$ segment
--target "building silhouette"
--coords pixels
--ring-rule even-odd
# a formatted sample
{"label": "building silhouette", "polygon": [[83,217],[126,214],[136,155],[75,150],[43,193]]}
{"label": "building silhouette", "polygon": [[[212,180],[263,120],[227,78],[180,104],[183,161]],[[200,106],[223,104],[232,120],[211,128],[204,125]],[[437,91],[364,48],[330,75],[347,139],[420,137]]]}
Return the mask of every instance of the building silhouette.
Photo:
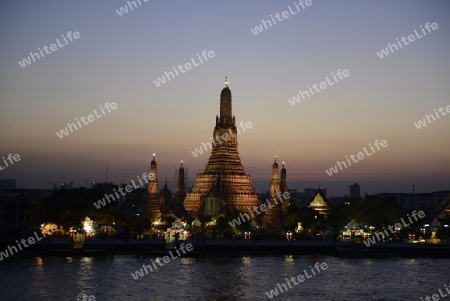
{"label": "building silhouette", "polygon": [[350,185],[350,195],[349,193],[350,198],[360,198],[361,194],[360,196],[360,186],[359,184],[355,182],[353,185]]}

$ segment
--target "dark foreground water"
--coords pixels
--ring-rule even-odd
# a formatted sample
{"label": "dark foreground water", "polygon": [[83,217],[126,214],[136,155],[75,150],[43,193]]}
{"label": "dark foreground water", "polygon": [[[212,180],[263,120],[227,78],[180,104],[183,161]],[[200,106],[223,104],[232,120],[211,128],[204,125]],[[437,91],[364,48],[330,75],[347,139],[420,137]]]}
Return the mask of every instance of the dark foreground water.
{"label": "dark foreground water", "polygon": [[[236,258],[177,258],[136,281],[131,275],[145,263],[150,265],[152,258],[138,259],[131,256],[69,258],[57,257],[43,258],[39,257],[20,259],[10,258],[0,263],[0,300],[83,300],[83,295],[95,297],[95,301],[108,300],[226,300],[270,300],[266,292],[277,287],[277,283],[286,283],[285,278],[296,277],[311,265],[318,261],[327,263],[328,269],[297,285],[291,284],[292,288],[280,293],[273,300],[420,300],[428,295],[436,294],[440,288],[445,293],[445,285],[450,286],[450,259],[388,259],[380,260],[358,259],[341,259],[328,256],[298,255],[294,256],[247,256]],[[438,300],[450,300],[450,296]]]}

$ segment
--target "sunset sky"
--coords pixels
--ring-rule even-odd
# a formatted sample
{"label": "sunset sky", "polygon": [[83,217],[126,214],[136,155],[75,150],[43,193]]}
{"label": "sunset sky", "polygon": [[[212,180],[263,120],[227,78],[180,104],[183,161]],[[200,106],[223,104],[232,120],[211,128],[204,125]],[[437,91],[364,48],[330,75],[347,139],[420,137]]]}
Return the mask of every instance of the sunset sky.
{"label": "sunset sky", "polygon": [[[411,192],[414,183],[417,193],[450,189],[450,116],[442,116],[419,130],[414,124],[427,115],[450,104],[450,22],[448,1],[312,1],[312,5],[255,35],[250,30],[277,13],[296,9],[293,1],[147,1],[120,17],[116,10],[128,3],[123,0],[32,1],[8,0],[0,3],[0,157],[18,153],[22,160],[0,171],[0,179],[16,178],[20,188],[49,188],[48,181],[73,181],[76,187],[88,181],[105,182],[108,163],[108,182],[127,183],[147,170],[152,153],[156,151],[160,188],[166,175],[171,188],[175,169],[183,159],[188,169],[188,185],[192,186],[196,173],[202,172],[211,152],[195,157],[190,153],[211,137],[219,110],[220,92],[224,85],[225,75],[229,77],[236,122],[250,121],[254,126],[238,136],[241,160],[258,193],[269,189],[271,166],[274,155],[286,163],[289,188],[302,189],[319,185],[328,188],[328,194],[348,194],[350,183],[359,182],[362,192]],[[332,176],[324,171],[352,154],[356,155],[376,140],[387,140],[388,146]],[[348,70],[351,75],[293,106],[287,100],[336,73],[338,69]],[[116,102],[119,107],[61,139],[55,133],[84,116],[92,114],[107,102]],[[40,48],[54,44],[70,31],[79,32],[80,37],[23,68],[18,63]],[[188,64],[204,51],[214,51],[215,56],[158,87],[153,82],[176,66]],[[377,54],[380,50],[421,29],[428,22],[438,24],[438,28],[381,59]]]}

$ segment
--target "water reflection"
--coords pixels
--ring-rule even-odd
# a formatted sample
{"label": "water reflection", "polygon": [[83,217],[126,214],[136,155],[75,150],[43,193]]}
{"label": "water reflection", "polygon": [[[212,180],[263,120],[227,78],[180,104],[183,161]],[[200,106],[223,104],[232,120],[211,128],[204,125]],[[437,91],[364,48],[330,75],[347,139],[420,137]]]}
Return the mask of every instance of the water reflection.
{"label": "water reflection", "polygon": [[49,293],[46,287],[46,276],[44,268],[44,262],[43,258],[39,257],[35,257],[35,267],[32,272],[32,280],[30,284],[30,289],[32,297],[33,296],[48,296]]}
{"label": "water reflection", "polygon": [[285,255],[285,261],[290,263],[294,263],[294,256],[292,255]]}
{"label": "water reflection", "polygon": [[[249,275],[245,273],[249,270],[243,267],[241,263],[243,259],[233,259],[229,258],[221,259],[214,259],[206,260],[203,264],[200,283],[204,296],[200,300],[221,300],[226,301],[237,300],[245,287],[249,285],[248,282]],[[218,269],[218,265],[227,267],[223,268]]]}
{"label": "water reflection", "polygon": [[91,257],[82,257],[79,261],[79,266],[77,272],[76,271],[78,285],[80,292],[80,294],[91,295],[96,286],[96,281],[102,281],[102,279],[95,279],[95,274],[94,268],[95,258]]}
{"label": "water reflection", "polygon": [[242,258],[242,262],[244,265],[248,265],[251,264],[250,256],[245,256]]}
{"label": "water reflection", "polygon": [[436,279],[448,279],[449,259],[436,260],[419,258],[415,259],[364,260],[339,259],[331,257],[306,255],[286,256],[244,256],[236,258],[205,258],[201,260],[194,258],[179,258],[161,267],[155,272],[148,273],[138,280],[134,280],[131,275],[144,264],[150,262],[151,258],[139,259],[129,256],[123,256],[87,258],[41,257],[5,261],[1,263],[0,282],[8,285],[0,286],[0,297],[1,301],[32,300],[75,300],[85,295],[93,295],[98,300],[160,300],[215,301],[268,300],[265,292],[276,287],[278,283],[285,283],[285,279],[297,275],[317,262],[326,262],[329,268],[303,283],[291,288],[281,296],[278,300],[320,300],[324,301],[339,300],[415,300],[437,290]]}

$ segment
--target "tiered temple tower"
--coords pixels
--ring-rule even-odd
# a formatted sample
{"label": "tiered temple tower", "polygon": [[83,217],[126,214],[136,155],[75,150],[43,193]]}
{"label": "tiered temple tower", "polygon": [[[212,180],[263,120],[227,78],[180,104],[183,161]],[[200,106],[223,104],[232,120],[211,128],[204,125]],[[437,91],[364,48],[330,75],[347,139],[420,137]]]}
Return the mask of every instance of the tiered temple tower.
{"label": "tiered temple tower", "polygon": [[[275,155],[274,162],[272,168],[270,188],[270,196],[269,200],[272,206],[275,204],[275,200],[279,204],[275,206],[268,209],[265,213],[263,220],[263,227],[267,229],[273,229],[271,230],[277,229],[281,227],[283,211],[282,210],[282,205],[279,198],[278,193],[280,193],[279,168],[277,161],[277,157]],[[283,179],[286,180],[286,178]]]}
{"label": "tiered temple tower", "polygon": [[276,155],[274,158],[274,162],[272,166],[271,182],[270,187],[270,193],[271,197],[273,197],[277,195],[277,194],[280,190],[279,176],[279,172],[277,160],[277,159]]}
{"label": "tiered temple tower", "polygon": [[184,163],[185,162],[181,161],[180,167],[177,172],[177,181],[175,189],[175,195],[176,201],[182,203],[186,195],[185,182],[185,178]]}
{"label": "tiered temple tower", "polygon": [[185,190],[185,172],[183,164],[182,160],[180,167],[176,172],[175,192],[173,193],[168,189],[167,184],[167,177],[166,182],[162,190],[159,194],[159,200],[161,211],[161,218],[168,217],[179,218],[186,221],[189,220],[189,217],[185,210],[183,205],[183,201],[186,195]]}
{"label": "tiered temple tower", "polygon": [[[280,192],[284,195],[285,192],[288,192],[287,180],[286,175],[285,163],[283,160],[281,172],[280,188]],[[286,213],[290,204],[289,199],[290,198],[283,198],[285,197],[283,195],[282,207],[284,213]]]}
{"label": "tiered temple tower", "polygon": [[260,204],[251,180],[250,176],[246,174],[241,162],[237,148],[238,146],[237,138],[238,130],[235,124],[235,118],[232,114],[232,99],[231,92],[228,86],[228,81],[226,78],[225,86],[221,92],[220,99],[220,117],[216,115],[216,124],[213,133],[213,141],[207,144],[211,146],[211,154],[207,164],[203,173],[197,174],[196,181],[191,192],[187,194],[184,202],[184,206],[186,210],[192,218],[203,217],[202,212],[207,211],[209,216],[213,215],[213,211],[217,213],[225,206],[231,210],[235,209],[240,212],[247,211]]}
{"label": "tiered temple tower", "polygon": [[155,159],[156,154],[153,154],[153,158],[150,165],[150,172],[154,177],[150,177],[147,188],[147,196],[144,216],[154,221],[161,217],[161,212],[159,202],[158,190],[157,169],[157,165]]}

